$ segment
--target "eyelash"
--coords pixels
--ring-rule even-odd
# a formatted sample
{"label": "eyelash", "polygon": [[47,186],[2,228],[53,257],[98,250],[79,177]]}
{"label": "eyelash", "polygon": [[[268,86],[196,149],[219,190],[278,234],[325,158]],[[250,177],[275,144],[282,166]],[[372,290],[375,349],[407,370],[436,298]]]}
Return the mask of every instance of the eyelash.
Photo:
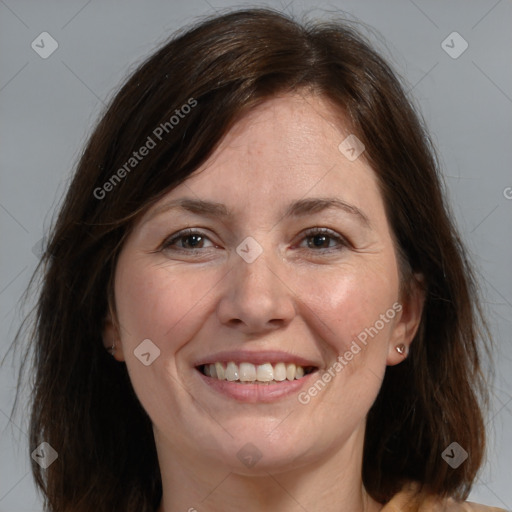
{"label": "eyelash", "polygon": [[[338,251],[348,246],[349,244],[345,238],[328,228],[313,227],[308,229],[304,232],[302,240],[319,235],[325,235],[339,243],[337,248],[330,247],[326,248],[320,248],[322,252],[327,252]],[[195,252],[205,250],[200,248],[194,248],[190,249],[180,248],[171,249],[171,246],[177,241],[191,236],[198,235],[209,240],[209,237],[204,233],[191,228],[180,231],[168,238],[162,243],[161,250],[173,250],[179,252],[193,253]]]}

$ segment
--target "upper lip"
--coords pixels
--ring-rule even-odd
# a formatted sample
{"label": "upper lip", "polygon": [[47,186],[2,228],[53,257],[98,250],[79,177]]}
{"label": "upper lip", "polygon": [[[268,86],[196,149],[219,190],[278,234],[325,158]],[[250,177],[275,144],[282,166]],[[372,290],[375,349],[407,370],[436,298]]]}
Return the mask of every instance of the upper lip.
{"label": "upper lip", "polygon": [[209,355],[197,361],[193,366],[199,366],[207,364],[212,364],[218,362],[234,362],[236,365],[245,362],[259,365],[267,363],[274,364],[281,362],[286,363],[292,363],[304,367],[314,366],[313,367],[319,368],[319,363],[293,354],[281,351],[255,351],[240,350],[236,351],[224,351]]}

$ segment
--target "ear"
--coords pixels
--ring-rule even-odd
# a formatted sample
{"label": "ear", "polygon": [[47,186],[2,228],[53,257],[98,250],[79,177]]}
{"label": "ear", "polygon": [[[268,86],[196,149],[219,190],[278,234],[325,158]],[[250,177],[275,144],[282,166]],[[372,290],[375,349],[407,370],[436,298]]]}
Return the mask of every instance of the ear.
{"label": "ear", "polygon": [[112,355],[117,361],[125,361],[124,356],[123,349],[120,337],[120,331],[117,325],[117,322],[114,321],[114,315],[109,311],[105,317],[102,330],[102,334],[103,344],[106,350],[111,354],[111,350],[114,344],[115,345],[115,349]]}
{"label": "ear", "polygon": [[[400,363],[407,357],[410,346],[418,330],[421,321],[425,299],[424,277],[420,274],[414,274],[408,287],[408,290],[402,294],[401,308],[397,315],[392,333],[390,339],[388,348],[387,365],[392,366]],[[401,354],[396,348],[402,345],[404,349]]]}

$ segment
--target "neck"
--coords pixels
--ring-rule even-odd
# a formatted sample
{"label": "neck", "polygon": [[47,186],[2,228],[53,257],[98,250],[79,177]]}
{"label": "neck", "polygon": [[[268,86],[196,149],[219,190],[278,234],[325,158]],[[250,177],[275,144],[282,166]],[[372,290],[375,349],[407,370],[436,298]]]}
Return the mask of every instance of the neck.
{"label": "neck", "polygon": [[291,464],[264,466],[263,459],[244,475],[213,458],[203,458],[197,452],[192,454],[181,453],[178,446],[169,446],[164,438],[155,431],[155,435],[162,478],[163,496],[158,512],[204,511],[211,512],[259,512],[264,509],[276,512],[303,512],[307,510],[321,510],[327,512],[351,511],[356,512],[379,512],[383,506],[371,498],[365,490],[361,480],[363,430],[357,433],[341,447],[314,461],[309,460],[301,465],[296,458]]}

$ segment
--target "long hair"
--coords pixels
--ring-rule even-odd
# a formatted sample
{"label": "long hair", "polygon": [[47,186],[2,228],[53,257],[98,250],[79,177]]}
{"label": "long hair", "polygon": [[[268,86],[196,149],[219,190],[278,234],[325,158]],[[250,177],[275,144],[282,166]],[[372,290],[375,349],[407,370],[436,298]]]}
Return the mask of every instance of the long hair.
{"label": "long hair", "polygon": [[[30,439],[31,449],[46,441],[58,452],[58,460],[46,469],[31,463],[36,484],[44,494],[46,510],[57,512],[121,511],[154,512],[162,497],[162,487],[151,422],[134,393],[125,365],[112,359],[102,344],[103,319],[114,303],[113,280],[118,254],[135,220],[164,195],[182,182],[210,156],[226,133],[243,114],[277,94],[304,91],[322,95],[340,111],[340,121],[366,145],[365,157],[376,173],[401,262],[403,279],[411,279],[412,272],[423,273],[426,296],[420,327],[412,344],[409,357],[402,364],[387,368],[382,388],[368,415],[363,460],[363,483],[372,497],[385,504],[407,480],[415,480],[433,494],[466,498],[483,459],[485,438],[482,408],[488,401],[481,366],[482,349],[489,338],[480,309],[474,276],[447,206],[437,159],[423,122],[394,72],[360,32],[344,21],[300,22],[270,9],[244,9],[205,19],[173,36],[134,71],[104,111],[85,148],[50,233],[46,250],[36,271],[41,281],[28,351],[33,387],[31,398]],[[469,458],[455,471],[441,458],[442,451],[455,440],[469,453]],[[132,162],[133,153],[146,144],[150,136],[155,144],[145,157]],[[177,110],[188,113],[173,120]]]}

